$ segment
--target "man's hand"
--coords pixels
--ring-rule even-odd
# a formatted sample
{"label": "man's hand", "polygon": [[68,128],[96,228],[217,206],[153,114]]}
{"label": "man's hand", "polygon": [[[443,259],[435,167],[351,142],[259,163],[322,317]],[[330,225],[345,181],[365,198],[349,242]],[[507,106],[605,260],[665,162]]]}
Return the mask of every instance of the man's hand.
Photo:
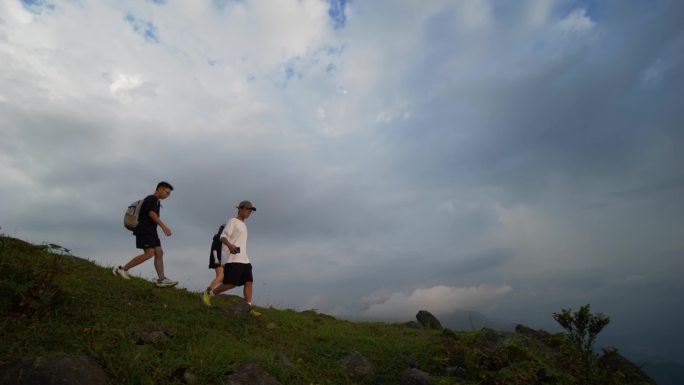
{"label": "man's hand", "polygon": [[166,226],[165,225],[161,226],[164,233],[167,237],[171,236],[172,235],[172,231]]}
{"label": "man's hand", "polygon": [[228,243],[227,246],[229,249],[231,254],[237,254],[238,252],[236,246],[232,244]]}
{"label": "man's hand", "polygon": [[155,223],[161,227],[164,233],[167,237],[172,235],[172,233],[170,229],[162,222],[158,215],[153,211],[149,211],[149,216]]}

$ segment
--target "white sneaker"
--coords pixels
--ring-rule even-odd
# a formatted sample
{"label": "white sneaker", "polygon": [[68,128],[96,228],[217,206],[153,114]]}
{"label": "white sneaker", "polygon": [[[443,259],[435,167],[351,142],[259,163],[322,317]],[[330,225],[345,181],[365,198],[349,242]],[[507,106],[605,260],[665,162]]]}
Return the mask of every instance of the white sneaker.
{"label": "white sneaker", "polygon": [[119,276],[124,279],[131,279],[126,270],[125,270],[120,266],[113,268],[112,273],[115,276]]}
{"label": "white sneaker", "polygon": [[156,286],[161,288],[168,287],[172,287],[178,284],[178,282],[176,281],[171,280],[166,277],[162,278],[164,279],[158,279],[155,284]]}

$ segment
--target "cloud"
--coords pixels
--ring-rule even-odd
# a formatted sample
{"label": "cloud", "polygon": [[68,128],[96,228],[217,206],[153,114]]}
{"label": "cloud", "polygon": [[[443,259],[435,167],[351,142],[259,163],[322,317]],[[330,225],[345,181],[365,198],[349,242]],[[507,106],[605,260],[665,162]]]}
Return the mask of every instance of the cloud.
{"label": "cloud", "polygon": [[554,2],[551,0],[528,0],[524,9],[524,18],[525,22],[529,27],[534,28],[544,26],[548,21],[553,9]]}
{"label": "cloud", "polygon": [[469,309],[486,306],[500,299],[513,291],[512,287],[507,285],[495,287],[494,286],[480,285],[482,286],[462,288],[443,286],[435,286],[430,288],[418,289],[409,294],[399,293],[378,292],[372,293],[363,299],[368,305],[366,309],[362,311],[362,315],[375,319],[390,320],[407,319],[414,315],[420,310],[427,310],[436,315],[448,314],[459,309]]}
{"label": "cloud", "polygon": [[567,32],[585,32],[590,30],[594,27],[596,23],[587,15],[586,9],[579,8],[572,11],[569,15],[559,22],[559,27],[563,30]]}

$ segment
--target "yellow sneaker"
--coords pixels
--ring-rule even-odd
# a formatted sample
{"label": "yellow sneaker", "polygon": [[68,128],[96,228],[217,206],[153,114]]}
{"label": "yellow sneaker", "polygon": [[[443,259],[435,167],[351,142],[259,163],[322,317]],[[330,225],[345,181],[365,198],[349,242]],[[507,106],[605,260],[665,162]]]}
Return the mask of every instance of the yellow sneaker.
{"label": "yellow sneaker", "polygon": [[257,311],[253,308],[252,308],[249,313],[251,315],[256,317],[261,316],[261,313]]}
{"label": "yellow sneaker", "polygon": [[205,290],[202,296],[202,300],[205,305],[209,307],[213,306],[212,305],[211,302],[211,298],[210,294],[208,290]]}

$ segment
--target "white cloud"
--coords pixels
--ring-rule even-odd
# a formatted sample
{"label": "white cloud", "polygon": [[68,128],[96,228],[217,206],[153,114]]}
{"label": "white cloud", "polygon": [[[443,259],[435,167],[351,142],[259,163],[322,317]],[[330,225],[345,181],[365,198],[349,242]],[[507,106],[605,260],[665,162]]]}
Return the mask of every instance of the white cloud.
{"label": "white cloud", "polygon": [[463,288],[444,286],[417,289],[408,295],[400,292],[388,294],[387,292],[374,293],[364,298],[364,301],[372,303],[361,314],[371,318],[387,320],[405,319],[414,315],[420,310],[427,310],[436,315],[448,314],[458,309],[471,309],[485,306],[500,299],[513,291],[512,287],[507,285],[501,286],[492,286],[483,285],[479,286]]}
{"label": "white cloud", "polygon": [[586,9],[582,8],[578,8],[573,10],[569,15],[559,22],[559,25],[561,29],[567,32],[585,32],[591,30],[596,24],[587,13]]}
{"label": "white cloud", "polygon": [[139,76],[132,75],[118,74],[112,82],[109,87],[111,92],[115,94],[120,91],[125,91],[134,89],[140,86],[142,82]]}
{"label": "white cloud", "polygon": [[554,0],[528,0],[526,3],[525,13],[526,23],[528,27],[533,28],[541,27],[545,25],[548,21],[554,4]]}
{"label": "white cloud", "polygon": [[13,22],[22,23],[29,23],[33,21],[33,17],[32,13],[26,10],[22,5],[20,1],[2,1],[0,4],[0,15],[5,15],[5,17],[0,18],[0,29],[4,23],[9,23]]}

